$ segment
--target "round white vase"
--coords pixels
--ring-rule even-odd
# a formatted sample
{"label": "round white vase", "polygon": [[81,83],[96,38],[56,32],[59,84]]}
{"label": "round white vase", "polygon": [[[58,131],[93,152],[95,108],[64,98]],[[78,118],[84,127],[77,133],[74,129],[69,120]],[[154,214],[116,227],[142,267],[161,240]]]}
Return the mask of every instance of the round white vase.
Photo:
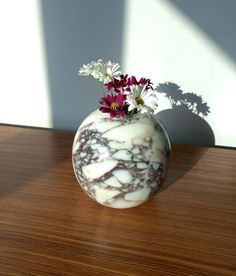
{"label": "round white vase", "polygon": [[137,206],[145,202],[149,199],[157,192],[161,185],[165,176],[169,164],[171,147],[167,132],[159,121],[155,118],[148,115],[143,116],[136,114],[131,116],[110,118],[108,114],[96,110],[85,119],[80,126],[75,136],[72,152],[72,161],[75,174],[80,185],[87,194],[99,203],[106,206],[114,208],[128,208]]}

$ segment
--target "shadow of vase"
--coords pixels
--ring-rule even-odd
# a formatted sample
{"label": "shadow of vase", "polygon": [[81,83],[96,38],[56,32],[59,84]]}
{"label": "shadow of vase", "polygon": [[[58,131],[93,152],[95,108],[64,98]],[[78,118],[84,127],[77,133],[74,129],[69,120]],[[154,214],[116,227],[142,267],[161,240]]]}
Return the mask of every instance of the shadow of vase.
{"label": "shadow of vase", "polygon": [[[171,109],[164,110],[156,114],[157,118],[161,121],[163,125],[166,129],[173,145],[173,150],[170,167],[165,180],[163,184],[160,188],[159,193],[165,190],[175,183],[184,176],[187,172],[191,170],[195,165],[204,155],[207,150],[207,147],[211,147],[215,145],[215,139],[213,131],[208,123],[201,117],[190,110],[182,107],[184,106],[175,106]],[[196,145],[200,146],[202,147],[196,147]]]}
{"label": "shadow of vase", "polygon": [[191,170],[194,168],[194,167],[198,162],[205,154],[208,150],[208,148],[206,147],[199,147],[188,145],[179,145],[175,144],[172,148],[171,161],[167,173],[166,177],[163,182],[159,189],[158,193],[159,193],[167,189],[174,184],[175,184],[182,178]]}
{"label": "shadow of vase", "polygon": [[171,109],[164,110],[156,114],[158,119],[162,122],[168,133],[171,141],[171,143],[180,144],[188,144],[202,146],[206,146],[211,147],[215,145],[215,137],[213,131],[208,123],[201,117],[194,113],[189,109],[185,109],[181,106],[175,106]]}

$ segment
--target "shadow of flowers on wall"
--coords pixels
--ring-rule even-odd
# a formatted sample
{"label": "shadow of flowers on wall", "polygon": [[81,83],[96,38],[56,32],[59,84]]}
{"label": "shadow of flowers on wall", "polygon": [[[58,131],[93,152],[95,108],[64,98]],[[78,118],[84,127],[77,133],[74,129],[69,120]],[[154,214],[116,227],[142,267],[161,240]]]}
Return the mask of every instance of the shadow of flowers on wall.
{"label": "shadow of flowers on wall", "polygon": [[158,113],[157,116],[162,122],[166,128],[169,134],[172,143],[185,144],[190,144],[206,146],[215,146],[215,139],[213,131],[210,126],[205,120],[205,117],[210,113],[210,109],[207,103],[203,101],[201,96],[191,92],[184,93],[178,84],[170,82],[160,83],[156,88],[159,93],[163,93],[170,102],[172,107],[171,109],[164,110]]}

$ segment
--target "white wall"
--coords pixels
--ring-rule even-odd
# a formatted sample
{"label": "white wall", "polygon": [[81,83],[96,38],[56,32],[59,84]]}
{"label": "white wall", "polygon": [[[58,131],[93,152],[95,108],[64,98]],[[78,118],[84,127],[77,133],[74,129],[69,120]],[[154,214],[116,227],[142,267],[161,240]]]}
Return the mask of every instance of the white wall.
{"label": "white wall", "polygon": [[[88,0],[0,0],[0,32],[1,36],[0,53],[0,97],[1,101],[0,116],[0,123],[60,128],[61,129],[75,129],[87,114],[97,107],[98,95],[95,82],[77,77],[77,71],[82,64],[94,59],[102,57],[119,62],[127,72],[141,76],[151,77],[154,83],[169,81],[179,84],[184,92],[193,92],[201,95],[212,111],[204,120],[214,134],[216,145],[236,146],[236,130],[234,120],[236,116],[235,106],[236,98],[236,38],[234,32],[236,25],[236,18],[234,14],[236,4],[235,0],[191,0],[187,1],[179,0],[102,0],[98,1]],[[181,128],[177,118],[170,114],[160,113],[161,119],[165,122],[174,142],[205,144],[203,140],[195,141],[196,134],[192,132],[198,127],[193,121],[189,121],[186,128]],[[164,96],[160,95],[159,110],[170,109],[170,104]],[[189,130],[189,124],[194,126]]]}
{"label": "white wall", "polygon": [[0,114],[0,122],[3,123],[34,126],[47,127],[52,127],[50,107],[50,99],[48,83],[47,68],[42,29],[40,7],[39,2],[35,0],[24,0],[20,1],[14,0],[0,0],[0,77],[0,99],[1,103]]}

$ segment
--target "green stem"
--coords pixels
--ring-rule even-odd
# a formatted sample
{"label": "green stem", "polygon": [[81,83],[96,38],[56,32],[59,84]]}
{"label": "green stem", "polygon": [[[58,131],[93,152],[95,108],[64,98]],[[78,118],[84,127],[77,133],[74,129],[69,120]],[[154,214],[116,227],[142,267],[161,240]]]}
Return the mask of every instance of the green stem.
{"label": "green stem", "polygon": [[106,91],[102,83],[98,80],[97,81],[102,93],[102,97],[105,97],[106,93]]}

